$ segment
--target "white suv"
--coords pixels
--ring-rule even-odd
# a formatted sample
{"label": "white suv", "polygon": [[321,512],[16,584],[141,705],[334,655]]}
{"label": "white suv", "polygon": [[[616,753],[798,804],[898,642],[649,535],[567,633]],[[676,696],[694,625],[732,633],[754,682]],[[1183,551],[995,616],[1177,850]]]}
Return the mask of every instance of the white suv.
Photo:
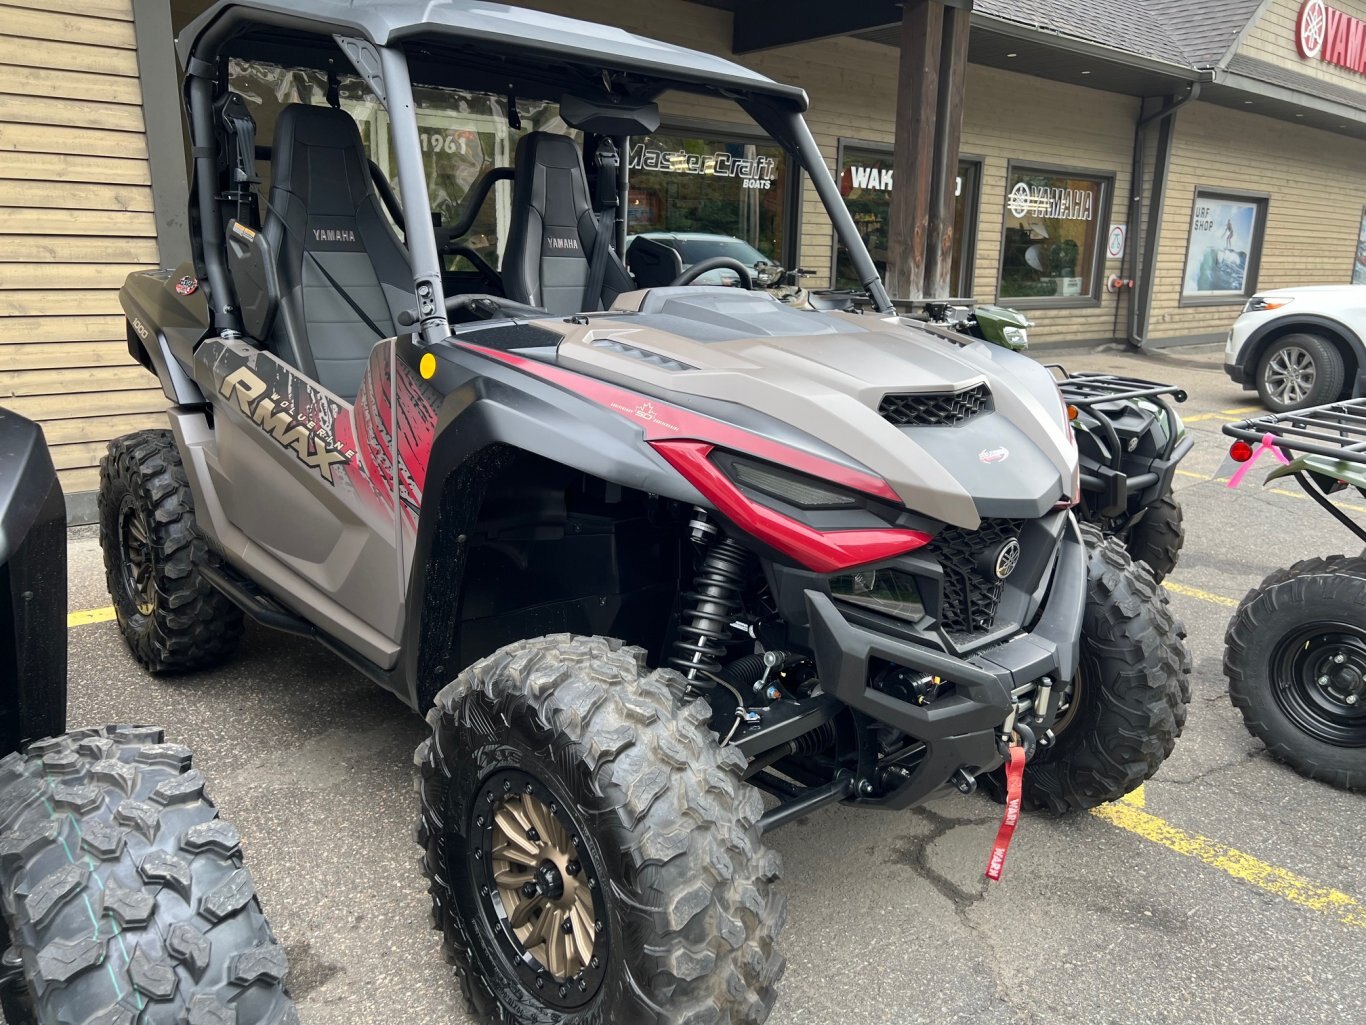
{"label": "white suv", "polygon": [[1263,403],[1272,411],[1279,412],[1323,404],[1347,395],[1366,394],[1366,285],[1338,285],[1282,289],[1260,292],[1248,301],[1229,333],[1225,355],[1225,372],[1245,389],[1257,391]]}

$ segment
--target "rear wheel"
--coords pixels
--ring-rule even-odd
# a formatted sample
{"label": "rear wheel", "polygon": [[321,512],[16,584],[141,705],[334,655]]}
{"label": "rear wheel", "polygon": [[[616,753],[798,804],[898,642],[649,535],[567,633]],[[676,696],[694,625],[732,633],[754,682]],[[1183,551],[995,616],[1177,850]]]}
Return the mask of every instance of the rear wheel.
{"label": "rear wheel", "polygon": [[1122,543],[1085,524],[1081,528],[1088,550],[1088,593],[1082,629],[1080,665],[1072,688],[1064,693],[1053,744],[1039,749],[1025,771],[1023,794],[1026,803],[1057,813],[1089,808],[1120,798],[1154,775],[1172,751],[1183,729],[1191,696],[1189,684],[1190,661],[1183,624],[1170,613],[1167,596],[1144,564],[1133,562]]}
{"label": "rear wheel", "polygon": [[1271,344],[1259,361],[1256,380],[1258,393],[1264,405],[1273,412],[1284,412],[1323,404],[1337,399],[1342,392],[1345,370],[1342,356],[1331,342],[1319,335],[1298,333],[1284,336]]}
{"label": "rear wheel", "polygon": [[423,808],[418,833],[434,901],[434,917],[474,1018],[484,1022],[706,1025],[764,1022],[785,963],[774,945],[785,920],[785,901],[772,887],[781,869],[778,856],[764,847],[758,829],[762,800],[741,778],[745,760],[710,733],[706,703],[684,700],[681,676],[645,669],[642,651],[607,639],[562,635],[513,644],[471,667],[439,694],[429,718],[434,734],[416,752]]}
{"label": "rear wheel", "polygon": [[244,629],[242,612],[202,577],[198,569],[213,557],[195,522],[191,492],[172,434],[164,430],[148,430],[114,439],[101,463],[99,500],[100,539],[105,561],[107,583],[121,632],[136,659],[153,673],[197,670],[219,663],[234,650]]}
{"label": "rear wheel", "polygon": [[1132,558],[1146,563],[1159,583],[1175,568],[1185,537],[1182,508],[1172,492],[1168,491],[1148,508],[1141,519],[1128,531],[1127,546]]}
{"label": "rear wheel", "polygon": [[1225,662],[1231,700],[1238,707],[1250,732],[1265,743],[1270,753],[1305,776],[1349,789],[1366,789],[1366,611],[1366,558],[1340,556],[1308,560],[1272,575],[1245,597],[1227,628]]}
{"label": "rear wheel", "polygon": [[282,984],[288,964],[262,913],[249,872],[243,867],[236,829],[220,819],[186,748],[163,742],[162,730],[149,727],[106,727],[42,741],[0,760],[0,1000],[9,1025],[219,1025],[229,1022],[297,1025],[296,1012]]}

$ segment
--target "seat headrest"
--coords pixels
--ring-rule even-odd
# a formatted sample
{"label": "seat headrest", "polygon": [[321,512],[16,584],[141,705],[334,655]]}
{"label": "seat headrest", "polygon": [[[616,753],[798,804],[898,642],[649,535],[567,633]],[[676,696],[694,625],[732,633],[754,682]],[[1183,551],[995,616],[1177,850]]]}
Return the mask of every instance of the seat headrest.
{"label": "seat headrest", "polygon": [[540,131],[532,131],[518,141],[515,156],[516,177],[520,178],[535,165],[577,171],[581,179],[586,181],[579,149],[573,139],[568,136]]}
{"label": "seat headrest", "polygon": [[357,124],[347,112],[327,106],[291,104],[283,109],[276,122],[272,150],[271,187],[290,193],[302,201],[313,216],[353,216],[363,199],[373,192],[367,157]]}

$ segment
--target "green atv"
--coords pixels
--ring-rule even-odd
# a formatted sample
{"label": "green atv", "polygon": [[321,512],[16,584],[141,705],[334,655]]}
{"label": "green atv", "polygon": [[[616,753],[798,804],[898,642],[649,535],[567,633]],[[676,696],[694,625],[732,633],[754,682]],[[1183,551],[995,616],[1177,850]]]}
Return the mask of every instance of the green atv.
{"label": "green atv", "polygon": [[[1366,556],[1341,554],[1303,560],[1273,573],[1245,596],[1227,627],[1224,663],[1232,702],[1239,708],[1249,731],[1265,743],[1271,754],[1305,776],[1352,790],[1366,790]],[[1333,501],[1353,490],[1366,496],[1366,397],[1224,425],[1224,433],[1235,438],[1229,453],[1238,463],[1252,460],[1268,442],[1292,458],[1268,474],[1267,482],[1292,476],[1309,497],[1364,542],[1366,531]]]}

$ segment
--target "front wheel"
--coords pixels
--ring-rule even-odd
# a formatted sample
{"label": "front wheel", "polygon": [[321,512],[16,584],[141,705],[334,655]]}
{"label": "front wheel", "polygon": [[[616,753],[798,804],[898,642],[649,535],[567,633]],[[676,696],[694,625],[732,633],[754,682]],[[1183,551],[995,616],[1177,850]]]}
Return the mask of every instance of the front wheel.
{"label": "front wheel", "polygon": [[473,1016],[482,1022],[605,1025],[757,1025],[767,1019],[785,963],[775,944],[785,919],[785,900],[773,889],[781,861],[763,845],[757,825],[763,810],[759,793],[742,781],[744,759],[709,732],[706,702],[685,700],[681,677],[671,671],[647,671],[642,651],[607,639],[558,635],[510,645],[466,670],[439,694],[428,718],[434,734],[417,751],[422,808],[418,832],[435,907],[433,915]]}
{"label": "front wheel", "polygon": [[1244,598],[1228,627],[1224,662],[1231,700],[1241,712],[1248,730],[1265,744],[1271,754],[1305,776],[1348,789],[1366,790],[1366,612],[1366,557],[1337,557],[1306,560],[1272,575]]}
{"label": "front wheel", "polygon": [[1103,536],[1094,526],[1080,526],[1088,551],[1088,593],[1082,626],[1080,664],[1071,687],[1063,693],[1052,745],[1040,748],[1025,770],[1023,797],[1028,804],[1057,814],[1094,807],[1124,796],[1154,774],[1171,753],[1183,729],[1191,696],[1189,684],[1190,661],[1183,622],[1171,615],[1166,594],[1143,563],[1133,562],[1121,541]]}
{"label": "front wheel", "polygon": [[1320,405],[1336,400],[1342,392],[1345,370],[1342,356],[1331,342],[1319,335],[1298,333],[1285,336],[1273,342],[1259,360],[1256,379],[1258,393],[1264,405],[1270,410],[1278,413]]}

